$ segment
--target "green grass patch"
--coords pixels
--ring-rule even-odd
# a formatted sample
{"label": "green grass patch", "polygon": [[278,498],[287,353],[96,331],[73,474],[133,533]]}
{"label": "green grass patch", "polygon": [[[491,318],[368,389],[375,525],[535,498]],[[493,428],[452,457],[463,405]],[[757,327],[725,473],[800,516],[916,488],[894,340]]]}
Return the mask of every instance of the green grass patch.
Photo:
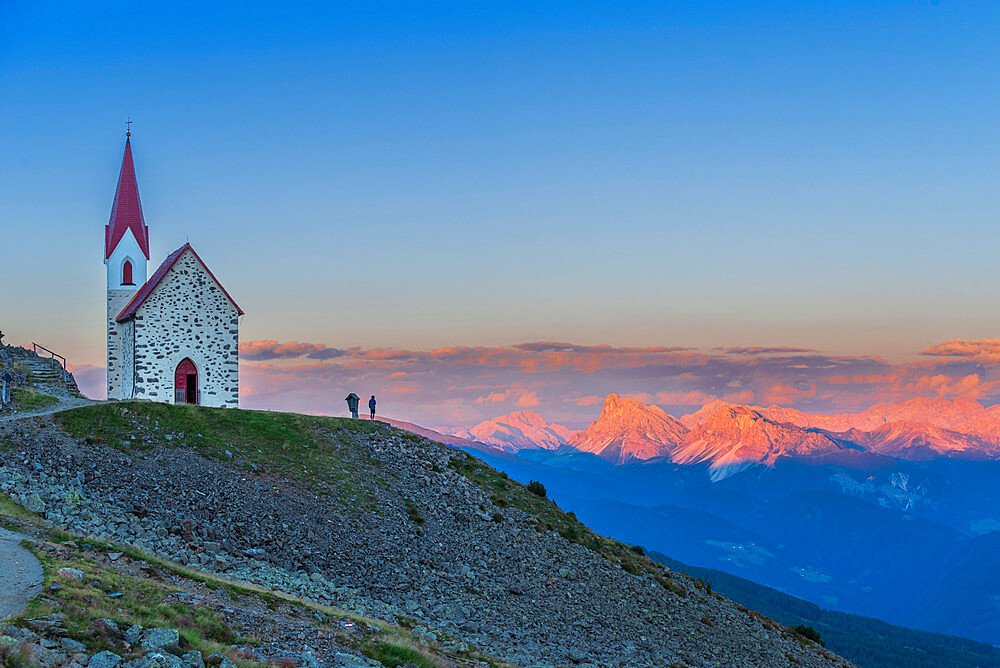
{"label": "green grass patch", "polygon": [[378,639],[364,643],[360,649],[364,655],[381,663],[388,668],[392,668],[411,663],[419,668],[437,668],[440,664],[416,648],[403,642],[394,642],[390,640]]}
{"label": "green grass patch", "polygon": [[13,388],[11,395],[12,402],[19,411],[28,411],[41,410],[58,404],[59,400],[55,397],[30,390],[21,388]]}
{"label": "green grass patch", "polygon": [[425,518],[420,514],[418,509],[415,505],[413,500],[409,498],[404,498],[405,505],[409,518],[415,523],[419,525],[424,525],[426,522]]}
{"label": "green grass patch", "polygon": [[374,508],[374,485],[384,488],[387,484],[379,474],[380,463],[355,444],[358,433],[391,433],[391,428],[379,422],[284,413],[165,404],[154,402],[120,402],[86,406],[56,413],[56,418],[64,430],[74,437],[124,450],[148,450],[152,445],[193,448],[199,455],[243,465],[244,470],[272,473],[310,484],[318,491],[337,498],[347,505],[362,505],[369,509]]}
{"label": "green grass patch", "polygon": [[36,515],[14,502],[5,494],[0,491],[0,517],[27,520],[31,520],[36,519]]}

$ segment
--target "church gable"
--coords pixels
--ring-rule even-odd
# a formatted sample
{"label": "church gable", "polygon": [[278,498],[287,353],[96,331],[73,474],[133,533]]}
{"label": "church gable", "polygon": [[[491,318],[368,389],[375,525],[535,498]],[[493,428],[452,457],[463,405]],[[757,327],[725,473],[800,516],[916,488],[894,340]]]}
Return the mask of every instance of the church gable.
{"label": "church gable", "polygon": [[117,318],[123,326],[131,325],[135,344],[134,361],[134,398],[174,402],[187,402],[190,389],[176,386],[180,365],[187,369],[193,364],[194,371],[183,375],[197,374],[193,404],[236,407],[238,400],[238,319],[242,312],[211,272],[188,244],[168,257]]}
{"label": "church gable", "polygon": [[237,317],[243,313],[217,280],[191,248],[187,246],[180,250],[175,258],[173,253],[161,267],[167,269],[160,275],[159,269],[118,317],[119,322],[133,317],[144,320],[155,318],[162,321],[188,318],[192,321],[211,317],[215,314],[230,319]]}
{"label": "church gable", "polygon": [[116,319],[119,323],[133,316],[171,272],[179,260],[183,259],[182,265],[187,265],[195,263],[202,272],[207,275],[213,285],[211,289],[220,291],[236,310],[239,315],[243,315],[243,312],[193,249],[189,242],[167,257],[150,279],[138,290],[132,299],[119,314]]}

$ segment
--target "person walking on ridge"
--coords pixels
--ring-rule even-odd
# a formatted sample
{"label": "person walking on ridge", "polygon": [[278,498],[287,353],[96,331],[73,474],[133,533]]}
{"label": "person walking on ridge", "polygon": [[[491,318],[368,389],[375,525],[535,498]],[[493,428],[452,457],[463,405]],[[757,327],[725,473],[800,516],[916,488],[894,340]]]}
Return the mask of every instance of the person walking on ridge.
{"label": "person walking on ridge", "polygon": [[375,420],[376,408],[376,400],[375,395],[371,395],[369,402],[369,406],[371,413],[371,420]]}
{"label": "person walking on ridge", "polygon": [[346,398],[351,417],[355,419],[359,417],[358,412],[360,397],[353,392],[351,392]]}

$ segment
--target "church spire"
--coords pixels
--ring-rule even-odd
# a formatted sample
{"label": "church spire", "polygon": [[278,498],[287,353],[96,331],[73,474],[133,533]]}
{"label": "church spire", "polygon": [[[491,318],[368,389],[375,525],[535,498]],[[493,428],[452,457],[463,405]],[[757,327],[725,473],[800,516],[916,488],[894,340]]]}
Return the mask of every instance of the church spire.
{"label": "church spire", "polygon": [[110,257],[127,230],[131,230],[147,260],[149,259],[148,229],[144,222],[135,175],[129,136],[127,136],[123,158],[109,223],[106,227],[106,259]]}

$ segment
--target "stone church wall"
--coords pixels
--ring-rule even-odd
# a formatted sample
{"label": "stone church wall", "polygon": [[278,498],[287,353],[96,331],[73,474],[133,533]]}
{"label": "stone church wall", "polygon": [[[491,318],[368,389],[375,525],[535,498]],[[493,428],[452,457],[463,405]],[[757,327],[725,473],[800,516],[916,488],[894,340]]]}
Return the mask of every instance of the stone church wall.
{"label": "stone church wall", "polygon": [[122,343],[121,325],[115,321],[116,316],[124,309],[135,293],[136,288],[123,290],[119,289],[107,291],[107,398],[112,399],[128,398],[122,392]]}
{"label": "stone church wall", "polygon": [[127,399],[134,398],[135,384],[135,368],[134,364],[135,342],[135,320],[129,320],[118,325],[121,349],[121,399]]}
{"label": "stone church wall", "polygon": [[238,407],[238,311],[190,250],[186,250],[135,314],[135,398],[174,403],[174,376],[177,366],[186,356],[196,365],[201,406]]}

